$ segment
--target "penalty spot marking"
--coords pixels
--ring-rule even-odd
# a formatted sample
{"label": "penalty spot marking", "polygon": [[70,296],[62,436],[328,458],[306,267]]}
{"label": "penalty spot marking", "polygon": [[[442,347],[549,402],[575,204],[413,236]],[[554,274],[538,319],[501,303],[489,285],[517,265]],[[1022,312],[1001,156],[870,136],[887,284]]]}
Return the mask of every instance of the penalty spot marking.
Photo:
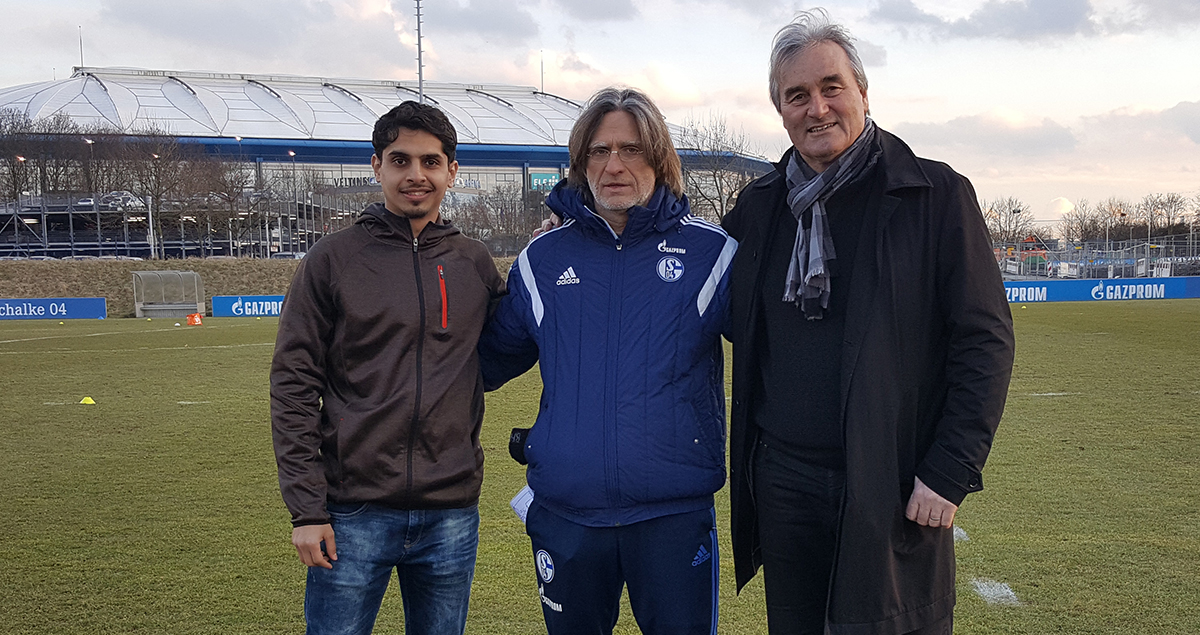
{"label": "penalty spot marking", "polygon": [[955,542],[962,542],[969,541],[970,539],[967,533],[960,526],[955,525],[953,528],[954,532],[954,538],[953,536]]}
{"label": "penalty spot marking", "polygon": [[971,580],[972,585],[979,596],[987,603],[991,605],[1014,606],[1020,606],[1021,604],[1015,593],[1007,584],[984,578],[976,578]]}

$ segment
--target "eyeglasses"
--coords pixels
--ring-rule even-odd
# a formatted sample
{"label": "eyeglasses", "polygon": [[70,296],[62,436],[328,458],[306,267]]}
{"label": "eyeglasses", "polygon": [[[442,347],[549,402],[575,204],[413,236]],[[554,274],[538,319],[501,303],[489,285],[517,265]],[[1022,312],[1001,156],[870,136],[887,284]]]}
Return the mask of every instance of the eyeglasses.
{"label": "eyeglasses", "polygon": [[596,165],[607,164],[611,155],[615,154],[623,163],[634,163],[644,159],[644,152],[640,147],[632,146],[624,146],[616,150],[612,150],[605,147],[598,147],[592,148],[588,151],[587,156],[590,164]]}

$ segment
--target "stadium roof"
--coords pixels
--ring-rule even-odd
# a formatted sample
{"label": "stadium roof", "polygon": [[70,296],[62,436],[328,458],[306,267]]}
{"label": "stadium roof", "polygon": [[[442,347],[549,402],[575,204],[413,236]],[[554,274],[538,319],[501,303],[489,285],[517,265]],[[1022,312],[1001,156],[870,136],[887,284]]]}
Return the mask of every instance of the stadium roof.
{"label": "stadium roof", "polygon": [[[184,141],[200,144],[211,154],[308,163],[367,163],[372,153],[371,137],[375,121],[398,103],[419,98],[416,81],[341,79],[296,76],[90,67],[75,67],[72,77],[0,89],[0,109],[17,109],[33,120],[64,114],[82,127],[101,126],[129,135],[159,130]],[[583,107],[580,103],[526,86],[424,82],[424,98],[445,112],[458,132],[458,158],[464,165],[563,168],[570,162],[567,150],[570,131]],[[680,146],[682,128],[667,123],[686,166],[697,152]],[[757,156],[736,155],[738,160],[762,172],[772,167]]]}
{"label": "stadium roof", "polygon": [[[179,137],[317,140],[369,140],[375,120],[399,102],[418,98],[417,81],[337,79],[278,75],[260,75],[111,68],[77,67],[70,78],[0,89],[0,108],[16,108],[34,119],[65,113],[80,125],[101,124],[132,134],[153,127]],[[460,143],[478,144],[567,146],[570,129],[582,107],[576,102],[528,87],[506,85],[424,82],[424,97],[446,113],[458,131]]]}

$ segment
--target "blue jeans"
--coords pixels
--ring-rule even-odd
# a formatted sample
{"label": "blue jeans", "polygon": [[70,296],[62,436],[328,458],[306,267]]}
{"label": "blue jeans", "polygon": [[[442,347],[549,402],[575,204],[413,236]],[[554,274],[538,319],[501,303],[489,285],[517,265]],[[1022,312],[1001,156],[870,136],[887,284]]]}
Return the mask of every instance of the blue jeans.
{"label": "blue jeans", "polygon": [[479,515],[477,506],[462,509],[400,510],[372,504],[327,504],[335,537],[337,558],[332,569],[309,567],[304,607],[308,635],[367,635],[371,632],[393,569],[397,570],[405,617],[405,632],[411,635],[460,635],[464,632],[478,544]]}

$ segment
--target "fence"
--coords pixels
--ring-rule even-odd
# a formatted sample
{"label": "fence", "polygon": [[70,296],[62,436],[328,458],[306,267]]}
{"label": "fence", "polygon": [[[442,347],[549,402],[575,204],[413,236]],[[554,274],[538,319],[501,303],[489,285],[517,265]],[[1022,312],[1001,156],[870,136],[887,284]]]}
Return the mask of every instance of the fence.
{"label": "fence", "polygon": [[1057,241],[1016,244],[993,244],[1001,272],[1011,278],[1036,277],[1083,278],[1123,278],[1200,275],[1200,236],[1194,232],[1184,235],[1154,237],[1150,240],[1094,241],[1061,244]]}

